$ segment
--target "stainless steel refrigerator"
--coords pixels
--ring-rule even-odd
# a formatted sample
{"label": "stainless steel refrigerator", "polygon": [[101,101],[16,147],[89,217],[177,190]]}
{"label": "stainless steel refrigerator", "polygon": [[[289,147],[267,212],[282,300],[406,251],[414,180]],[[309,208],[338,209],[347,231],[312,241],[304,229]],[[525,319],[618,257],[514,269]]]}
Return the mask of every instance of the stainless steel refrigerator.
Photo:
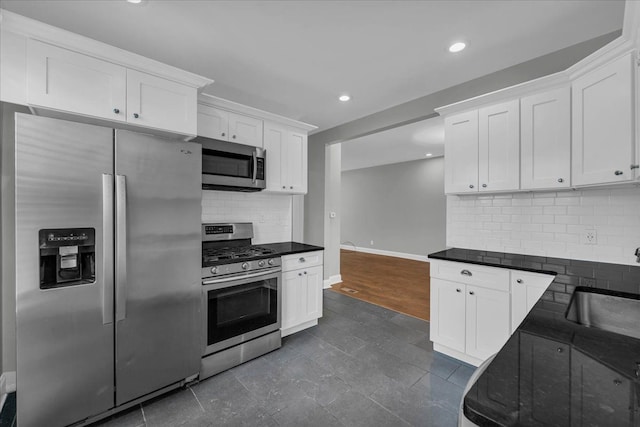
{"label": "stainless steel refrigerator", "polygon": [[150,135],[16,113],[16,174],[15,178],[16,238],[17,410],[17,418],[21,427],[70,425],[127,405],[159,390],[169,390],[199,372],[201,346],[201,287],[200,282],[201,238],[201,151],[198,144],[163,139]]}

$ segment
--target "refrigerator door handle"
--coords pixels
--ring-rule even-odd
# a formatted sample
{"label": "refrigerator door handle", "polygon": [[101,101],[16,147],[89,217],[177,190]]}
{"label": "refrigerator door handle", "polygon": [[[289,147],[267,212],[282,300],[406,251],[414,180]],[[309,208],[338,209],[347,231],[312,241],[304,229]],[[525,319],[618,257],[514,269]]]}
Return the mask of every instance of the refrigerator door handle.
{"label": "refrigerator door handle", "polygon": [[103,245],[102,268],[103,285],[102,304],[102,316],[104,325],[113,323],[114,313],[113,314],[114,294],[114,282],[113,259],[114,254],[113,241],[113,218],[114,200],[113,175],[109,174],[102,174],[102,193]]}
{"label": "refrigerator door handle", "polygon": [[126,204],[127,200],[126,177],[123,175],[116,175],[115,187],[116,187],[116,278],[116,311],[116,322],[126,319],[126,298],[127,276],[127,255],[126,251],[127,239],[127,219]]}

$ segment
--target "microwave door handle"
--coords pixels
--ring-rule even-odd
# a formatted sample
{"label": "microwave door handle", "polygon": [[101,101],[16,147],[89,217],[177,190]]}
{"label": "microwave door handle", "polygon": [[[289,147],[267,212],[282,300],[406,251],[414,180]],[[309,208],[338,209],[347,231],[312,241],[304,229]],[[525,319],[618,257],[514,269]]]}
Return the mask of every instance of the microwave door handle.
{"label": "microwave door handle", "polygon": [[257,156],[255,150],[254,150],[252,154],[253,162],[253,168],[252,183],[255,183],[257,178]]}
{"label": "microwave door handle", "polygon": [[126,251],[127,239],[127,222],[126,201],[127,203],[126,178],[124,175],[116,175],[116,270],[117,274],[116,279],[116,322],[126,318],[127,255]]}

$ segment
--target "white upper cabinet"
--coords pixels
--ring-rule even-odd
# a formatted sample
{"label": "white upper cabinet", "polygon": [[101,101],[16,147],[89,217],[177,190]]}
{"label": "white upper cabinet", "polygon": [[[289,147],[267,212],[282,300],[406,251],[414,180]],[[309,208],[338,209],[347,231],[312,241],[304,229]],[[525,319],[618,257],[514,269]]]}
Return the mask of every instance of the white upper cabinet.
{"label": "white upper cabinet", "polygon": [[444,121],[445,131],[445,193],[476,193],[478,186],[478,110],[447,116]]}
{"label": "white upper cabinet", "polygon": [[29,105],[112,121],[120,122],[187,135],[195,135],[197,131],[197,88],[134,70],[86,55],[30,39],[27,44],[27,101]]}
{"label": "white upper cabinet", "polygon": [[127,71],[124,67],[34,40],[29,40],[27,44],[27,102],[31,105],[119,121],[126,121],[126,107]]}
{"label": "white upper cabinet", "polygon": [[229,141],[259,147],[263,147],[263,121],[259,119],[230,112],[228,117],[229,135]]}
{"label": "white upper cabinet", "polygon": [[632,54],[627,54],[592,71],[574,80],[572,84],[572,127],[573,131],[572,142],[572,183],[577,186],[631,181],[634,177],[634,171],[631,167],[635,160],[634,147],[634,96],[632,76],[633,64]]}
{"label": "white upper cabinet", "polygon": [[228,141],[228,131],[229,111],[222,110],[203,104],[198,104],[198,128],[197,132],[198,136],[201,136]]}
{"label": "white upper cabinet", "polygon": [[144,73],[132,70],[127,70],[127,121],[133,123],[148,127],[171,130],[179,133],[195,135],[197,131],[197,89]]}
{"label": "white upper cabinet", "polygon": [[519,189],[519,103],[517,99],[509,102],[493,105],[479,109],[478,113],[479,127],[478,149],[479,155],[479,191],[494,191],[515,190]]}
{"label": "white upper cabinet", "polygon": [[521,116],[521,188],[529,190],[538,189],[569,188],[570,184],[571,125],[570,118],[570,87],[564,87],[524,97],[520,100]]}
{"label": "white upper cabinet", "polygon": [[198,106],[198,135],[231,142],[259,147],[263,147],[263,120],[252,117],[239,114],[200,103]]}
{"label": "white upper cabinet", "polygon": [[266,167],[267,191],[292,194],[307,194],[307,170],[308,166],[307,151],[307,133],[266,121],[264,133],[264,147],[266,151]]}

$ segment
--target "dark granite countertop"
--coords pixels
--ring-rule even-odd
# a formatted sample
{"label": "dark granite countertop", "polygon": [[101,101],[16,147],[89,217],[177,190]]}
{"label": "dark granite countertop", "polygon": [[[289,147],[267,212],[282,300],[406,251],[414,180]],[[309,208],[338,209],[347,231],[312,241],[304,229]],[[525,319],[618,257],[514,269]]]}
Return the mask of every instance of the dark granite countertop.
{"label": "dark granite countertop", "polygon": [[577,286],[627,293],[640,294],[640,267],[625,265],[453,248],[428,255],[430,258],[551,274],[555,274],[555,279],[518,328],[464,397],[464,415],[480,426],[571,426],[575,425],[604,426],[640,426],[640,340],[615,333],[580,325],[564,318],[572,295]]}
{"label": "dark granite countertop", "polygon": [[324,250],[323,247],[302,243],[290,241],[291,242],[284,242],[265,244],[260,244],[259,246],[271,249],[278,255],[282,256],[299,253],[315,251]]}

